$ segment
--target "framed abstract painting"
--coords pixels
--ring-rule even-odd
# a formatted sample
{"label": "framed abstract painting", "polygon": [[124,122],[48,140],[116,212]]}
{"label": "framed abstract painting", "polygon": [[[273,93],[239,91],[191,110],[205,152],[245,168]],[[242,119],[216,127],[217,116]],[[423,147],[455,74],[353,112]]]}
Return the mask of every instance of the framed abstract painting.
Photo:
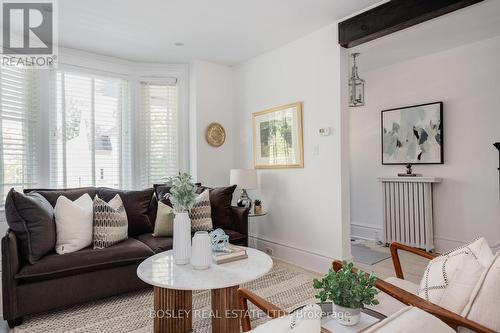
{"label": "framed abstract painting", "polygon": [[386,165],[419,164],[444,164],[443,158],[444,154],[443,145],[443,102],[430,103],[386,110],[381,111],[382,137],[382,164]]}
{"label": "framed abstract painting", "polygon": [[255,168],[259,169],[268,168],[303,168],[302,118],[302,103],[297,102],[254,113],[253,114],[253,142],[254,164]]}

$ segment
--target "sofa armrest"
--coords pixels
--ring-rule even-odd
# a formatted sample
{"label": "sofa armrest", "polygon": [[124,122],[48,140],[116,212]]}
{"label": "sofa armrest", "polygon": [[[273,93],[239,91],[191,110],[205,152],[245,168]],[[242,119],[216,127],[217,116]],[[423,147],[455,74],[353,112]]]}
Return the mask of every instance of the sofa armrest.
{"label": "sofa armrest", "polygon": [[233,223],[232,229],[238,232],[243,235],[247,236],[248,234],[248,220],[249,208],[243,207],[237,207],[231,206],[232,211]]}
{"label": "sofa armrest", "polygon": [[19,271],[21,262],[18,251],[17,240],[15,234],[9,229],[6,234],[2,239],[1,243],[2,257],[2,289],[3,311],[3,316],[5,320],[11,320],[17,318],[17,283],[15,276]]}

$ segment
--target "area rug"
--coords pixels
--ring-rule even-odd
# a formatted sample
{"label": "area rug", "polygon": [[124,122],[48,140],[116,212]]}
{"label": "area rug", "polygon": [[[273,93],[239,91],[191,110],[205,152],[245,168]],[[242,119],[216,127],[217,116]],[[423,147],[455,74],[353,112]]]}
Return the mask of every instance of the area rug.
{"label": "area rug", "polygon": [[[59,311],[34,316],[26,317],[23,324],[10,332],[22,333],[72,332],[76,333],[91,332],[121,332],[148,333],[153,331],[153,321],[150,317],[153,301],[152,290],[148,289],[84,304]],[[290,310],[315,301],[315,291],[312,286],[312,280],[318,276],[308,271],[276,260],[273,267],[268,274],[243,286],[283,309]],[[205,291],[193,292],[193,311],[199,313],[210,312],[210,291]],[[193,320],[193,332],[200,333],[210,333],[210,318],[201,318],[204,316],[196,316]],[[267,320],[266,316],[251,305],[252,326],[258,325]]]}
{"label": "area rug", "polygon": [[355,262],[359,262],[364,264],[371,265],[375,264],[390,257],[390,254],[374,250],[362,244],[351,243],[351,252]]}

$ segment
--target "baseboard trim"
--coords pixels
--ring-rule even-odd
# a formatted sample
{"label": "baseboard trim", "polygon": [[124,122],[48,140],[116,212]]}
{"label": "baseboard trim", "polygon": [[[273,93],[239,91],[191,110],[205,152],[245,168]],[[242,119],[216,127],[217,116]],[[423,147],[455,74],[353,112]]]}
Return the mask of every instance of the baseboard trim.
{"label": "baseboard trim", "polygon": [[358,239],[376,241],[382,241],[382,234],[383,230],[382,227],[378,227],[373,225],[356,222],[351,222],[351,237]]}
{"label": "baseboard trim", "polygon": [[285,244],[266,239],[256,235],[249,235],[249,246],[260,250],[266,253],[266,249],[272,249],[273,253],[272,257],[290,264],[295,265],[320,274],[324,274],[330,267],[334,258]]}
{"label": "baseboard trim", "polygon": [[[452,238],[436,235],[434,237],[434,241],[436,249],[439,252],[443,252],[448,251],[466,244],[470,242],[473,239],[467,240],[460,240]],[[495,253],[500,250],[500,241],[499,241],[492,244],[489,244],[493,252]]]}
{"label": "baseboard trim", "polygon": [[[363,223],[357,222],[351,222],[351,237],[357,239],[373,241],[378,241],[382,239],[383,228]],[[443,236],[438,235],[434,235],[434,244],[437,252],[445,252],[460,246],[467,244],[471,240],[461,240]],[[490,246],[495,253],[500,250],[500,241],[490,244]]]}

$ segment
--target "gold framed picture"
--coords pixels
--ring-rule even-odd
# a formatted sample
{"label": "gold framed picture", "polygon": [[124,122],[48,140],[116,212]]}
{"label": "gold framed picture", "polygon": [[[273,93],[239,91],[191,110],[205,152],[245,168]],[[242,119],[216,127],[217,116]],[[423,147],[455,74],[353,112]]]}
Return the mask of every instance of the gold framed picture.
{"label": "gold framed picture", "polygon": [[255,169],[274,168],[303,168],[302,116],[302,103],[298,102],[281,106],[258,112],[252,114],[253,118],[253,143],[254,163]]}

